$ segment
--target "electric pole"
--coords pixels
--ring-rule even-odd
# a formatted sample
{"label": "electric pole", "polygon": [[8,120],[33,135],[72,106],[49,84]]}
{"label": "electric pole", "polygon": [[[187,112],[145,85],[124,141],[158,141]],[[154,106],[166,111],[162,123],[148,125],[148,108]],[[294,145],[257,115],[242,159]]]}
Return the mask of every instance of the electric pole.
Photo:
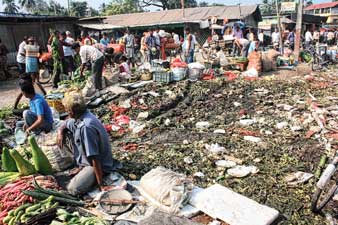
{"label": "electric pole", "polygon": [[68,14],[69,17],[70,15],[70,0],[67,0]]}
{"label": "electric pole", "polygon": [[185,9],[184,0],[181,0],[182,13],[183,17],[184,19],[185,17]]}
{"label": "electric pole", "polygon": [[296,61],[298,62],[300,50],[301,43],[301,39],[302,23],[303,5],[303,0],[299,0],[298,10],[297,13],[296,30],[295,50],[294,52],[295,58]]}

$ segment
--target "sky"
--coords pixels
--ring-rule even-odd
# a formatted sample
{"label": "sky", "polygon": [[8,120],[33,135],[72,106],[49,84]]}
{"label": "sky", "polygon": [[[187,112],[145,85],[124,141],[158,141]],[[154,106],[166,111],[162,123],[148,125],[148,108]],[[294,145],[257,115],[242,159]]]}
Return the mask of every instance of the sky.
{"label": "sky", "polygon": [[[210,3],[221,3],[227,5],[232,5],[240,3],[243,4],[255,4],[260,3],[263,1],[261,0],[203,0]],[[111,1],[109,0],[87,0],[87,1],[91,7],[98,9],[101,4],[104,3],[108,4]],[[67,6],[67,0],[58,0],[59,3],[65,6]],[[331,0],[315,0],[312,2],[316,3],[327,2]],[[3,8],[2,0],[0,0],[0,11],[4,9]],[[202,1],[202,0],[198,0],[198,2]]]}

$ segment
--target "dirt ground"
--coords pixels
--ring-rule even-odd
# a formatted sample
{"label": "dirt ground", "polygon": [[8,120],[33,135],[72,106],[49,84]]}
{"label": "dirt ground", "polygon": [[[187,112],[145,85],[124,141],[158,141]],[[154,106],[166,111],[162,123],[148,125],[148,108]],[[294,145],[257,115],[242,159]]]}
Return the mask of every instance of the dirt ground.
{"label": "dirt ground", "polygon": [[[0,97],[1,95],[0,102],[0,106],[1,108],[5,107],[9,107],[13,105],[15,101],[16,98],[20,92],[18,85],[18,78],[13,78],[7,81],[0,81]],[[43,85],[47,92],[48,91],[51,89],[51,85]],[[22,103],[28,103],[27,99],[23,99],[19,102]],[[36,87],[37,92],[40,93],[39,89]]]}

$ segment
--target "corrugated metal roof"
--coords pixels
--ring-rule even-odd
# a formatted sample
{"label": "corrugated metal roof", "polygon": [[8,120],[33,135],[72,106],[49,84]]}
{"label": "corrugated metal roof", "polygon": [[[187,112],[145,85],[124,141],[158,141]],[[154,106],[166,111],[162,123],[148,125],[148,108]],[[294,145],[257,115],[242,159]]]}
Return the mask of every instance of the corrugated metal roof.
{"label": "corrugated metal roof", "polygon": [[[258,5],[250,5],[242,6],[234,5],[232,6],[223,6],[209,7],[189,8],[185,9],[185,16],[183,17],[182,9],[178,9],[162,11],[127,14],[107,16],[103,23],[113,24],[118,26],[129,27],[152,26],[159,25],[181,23],[189,22],[190,23],[199,22],[207,19],[213,16],[217,17],[219,19],[224,19],[226,18],[230,20],[241,19],[260,11],[259,10]],[[257,20],[261,20],[260,12],[257,19]]]}
{"label": "corrugated metal roof", "polygon": [[0,12],[0,21],[71,21],[78,20],[78,18],[77,17],[65,16],[61,16],[41,15],[30,14],[20,13],[12,13]]}
{"label": "corrugated metal roof", "polygon": [[89,29],[96,30],[111,30],[121,28],[123,27],[119,26],[118,26],[110,24],[78,24],[78,26]]}
{"label": "corrugated metal roof", "polygon": [[309,6],[304,9],[305,10],[321,9],[322,8],[331,8],[336,7],[338,6],[338,2],[328,2],[326,3],[314,4]]}

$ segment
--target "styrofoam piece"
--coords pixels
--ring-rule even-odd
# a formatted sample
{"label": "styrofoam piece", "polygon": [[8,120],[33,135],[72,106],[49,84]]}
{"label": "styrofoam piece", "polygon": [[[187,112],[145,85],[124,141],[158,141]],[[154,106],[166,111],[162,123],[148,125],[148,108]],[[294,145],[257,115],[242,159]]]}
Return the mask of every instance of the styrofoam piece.
{"label": "styrofoam piece", "polygon": [[278,211],[274,209],[264,205],[258,203],[225,187],[218,184],[217,184],[205,189],[194,189],[189,204],[190,204],[208,215],[215,219],[218,219],[232,225],[268,225],[275,221],[279,215]]}

